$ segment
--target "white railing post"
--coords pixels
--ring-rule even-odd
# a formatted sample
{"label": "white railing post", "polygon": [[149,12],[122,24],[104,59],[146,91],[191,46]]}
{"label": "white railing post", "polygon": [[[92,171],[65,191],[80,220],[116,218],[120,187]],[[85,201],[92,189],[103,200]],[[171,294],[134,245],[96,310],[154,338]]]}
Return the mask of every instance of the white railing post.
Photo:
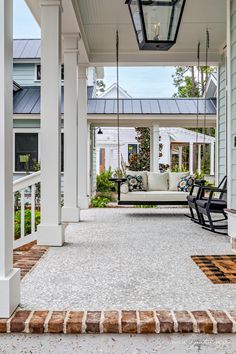
{"label": "white railing post", "polygon": [[21,238],[24,238],[25,234],[25,191],[24,189],[20,191],[21,197]]}
{"label": "white railing post", "polygon": [[13,40],[13,5],[12,0],[0,0],[0,71],[1,75],[0,84],[0,318],[9,318],[20,302],[20,273],[18,269],[13,269],[13,241],[12,237],[13,231],[13,216],[12,212],[13,208],[12,189],[13,153],[13,144],[12,140],[13,132],[13,114],[12,110],[13,104],[12,79],[13,75],[12,70],[13,64],[12,60],[13,56],[12,44]]}
{"label": "white railing post", "polygon": [[37,186],[33,185],[31,187],[31,234],[35,233],[35,193],[36,187]]}

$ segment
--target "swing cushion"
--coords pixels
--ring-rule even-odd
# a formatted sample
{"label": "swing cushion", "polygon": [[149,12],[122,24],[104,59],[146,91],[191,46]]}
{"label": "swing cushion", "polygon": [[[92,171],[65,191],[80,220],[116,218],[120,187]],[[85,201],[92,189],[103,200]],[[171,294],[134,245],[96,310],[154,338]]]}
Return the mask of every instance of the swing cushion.
{"label": "swing cushion", "polygon": [[187,202],[187,200],[188,192],[168,191],[134,191],[125,194],[121,193],[120,199],[121,203],[122,201],[129,202],[160,202],[164,203],[165,202],[169,203],[172,202]]}
{"label": "swing cushion", "polygon": [[143,184],[143,179],[141,175],[136,175],[130,176],[132,175],[127,175],[127,178],[129,190],[130,192],[137,191],[141,191],[145,190]]}
{"label": "swing cushion", "polygon": [[190,177],[182,177],[178,184],[178,191],[183,192],[189,192],[191,188],[195,181],[194,177],[192,176],[188,176]]}
{"label": "swing cushion", "polygon": [[128,175],[133,176],[141,176],[142,178],[143,190],[147,190],[148,188],[148,182],[147,171],[133,171],[127,170],[126,173],[126,177],[128,177]]}
{"label": "swing cushion", "polygon": [[173,172],[169,172],[169,190],[172,191],[178,191],[178,185],[181,180],[181,178],[190,176],[189,175],[189,172]]}
{"label": "swing cushion", "polygon": [[152,172],[148,172],[148,190],[151,191],[167,191],[168,189],[168,182],[169,174],[168,172],[160,173]]}

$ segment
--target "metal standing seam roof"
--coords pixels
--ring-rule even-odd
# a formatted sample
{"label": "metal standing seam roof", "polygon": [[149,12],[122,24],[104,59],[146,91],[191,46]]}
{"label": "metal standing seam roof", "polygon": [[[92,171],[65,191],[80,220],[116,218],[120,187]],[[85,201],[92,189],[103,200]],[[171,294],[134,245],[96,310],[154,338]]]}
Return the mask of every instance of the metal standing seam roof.
{"label": "metal standing seam roof", "polygon": [[[141,114],[146,115],[150,114],[161,115],[197,115],[197,99],[183,99],[173,98],[167,99],[162,98],[158,99],[119,99],[119,108],[120,114],[127,115]],[[14,93],[13,102],[13,110],[14,114],[40,114],[40,87],[34,87],[25,87]],[[109,114],[117,114],[117,103],[116,99],[88,98],[88,110],[88,114],[100,114],[104,115]],[[214,99],[199,99],[199,115],[205,115],[205,104],[206,106],[206,115],[216,115],[216,103]],[[62,86],[62,113],[64,113],[64,89]],[[88,97],[90,93],[90,88],[88,88]]]}
{"label": "metal standing seam roof", "polygon": [[41,40],[39,39],[15,39],[13,42],[13,58],[16,59],[40,59],[41,57]]}

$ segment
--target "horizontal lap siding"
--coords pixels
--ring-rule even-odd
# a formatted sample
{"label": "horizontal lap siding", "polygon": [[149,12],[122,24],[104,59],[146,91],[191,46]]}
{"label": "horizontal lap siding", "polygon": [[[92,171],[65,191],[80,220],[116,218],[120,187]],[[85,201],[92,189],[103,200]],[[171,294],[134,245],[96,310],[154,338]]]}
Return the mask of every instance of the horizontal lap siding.
{"label": "horizontal lap siding", "polygon": [[219,66],[219,75],[218,80],[219,84],[218,99],[219,104],[218,105],[218,175],[219,180],[220,182],[225,175],[226,173],[226,72],[225,57],[222,57],[222,61],[220,65]]}
{"label": "horizontal lap siding", "polygon": [[29,64],[14,64],[13,69],[13,78],[18,84],[22,86],[27,86],[38,85],[40,84],[35,81],[35,64],[27,63]]}
{"label": "horizontal lap siding", "polygon": [[[234,136],[236,136],[236,0],[232,1],[231,24],[231,140],[233,143]],[[236,148],[234,148],[232,143],[231,160],[231,184],[232,190],[231,194],[232,200],[231,198],[232,203],[231,207],[236,210],[236,152]]]}

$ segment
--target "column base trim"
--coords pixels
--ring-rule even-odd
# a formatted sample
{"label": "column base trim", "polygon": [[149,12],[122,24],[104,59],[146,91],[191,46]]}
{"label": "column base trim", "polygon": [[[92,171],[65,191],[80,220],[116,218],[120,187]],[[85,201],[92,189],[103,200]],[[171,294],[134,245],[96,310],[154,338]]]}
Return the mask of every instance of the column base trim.
{"label": "column base trim", "polygon": [[6,278],[0,278],[0,289],[1,293],[0,310],[0,318],[9,318],[13,313],[16,309],[20,303],[20,270],[14,268]]}
{"label": "column base trim", "polygon": [[89,197],[86,196],[86,197],[79,198],[78,202],[80,209],[85,210],[89,208]]}
{"label": "column base trim", "polygon": [[80,210],[79,208],[75,208],[65,207],[65,205],[62,209],[62,221],[65,222],[76,223],[80,221]]}
{"label": "column base trim", "polygon": [[231,238],[231,242],[232,248],[235,252],[236,250],[236,211],[231,209],[228,209],[224,211],[227,213],[228,217],[228,234]]}
{"label": "column base trim", "polygon": [[65,241],[65,229],[64,225],[41,225],[41,223],[38,227],[37,234],[36,232],[37,240],[37,244],[40,246],[54,246],[58,247],[63,246],[63,245]]}

